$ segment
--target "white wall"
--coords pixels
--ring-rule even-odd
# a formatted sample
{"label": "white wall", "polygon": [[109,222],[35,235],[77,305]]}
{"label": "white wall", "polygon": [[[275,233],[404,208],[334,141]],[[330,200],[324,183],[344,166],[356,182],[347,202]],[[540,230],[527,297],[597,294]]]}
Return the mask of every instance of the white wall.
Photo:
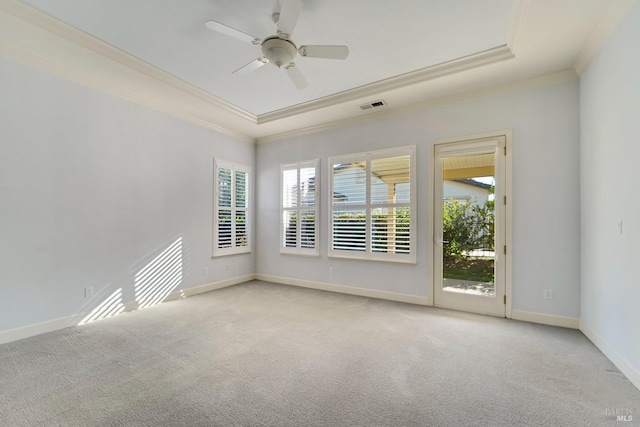
{"label": "white wall", "polygon": [[[575,318],[579,318],[579,162],[578,81],[525,90],[433,108],[415,113],[370,121],[320,133],[261,144],[257,147],[258,180],[257,219],[257,274],[277,276],[421,296],[427,296],[430,273],[426,262],[431,255],[427,234],[428,225],[427,204],[431,194],[428,169],[433,143],[440,139],[513,128],[513,223],[513,309]],[[408,265],[327,258],[328,237],[327,228],[327,158],[331,156],[413,144],[417,144],[418,166],[418,265]],[[279,254],[278,246],[279,200],[279,164],[314,158],[321,158],[321,183],[320,258],[310,258]],[[544,289],[553,289],[554,300],[543,300]]]}
{"label": "white wall", "polygon": [[[581,143],[581,213],[582,217],[581,274],[582,285],[581,298],[581,328],[626,375],[640,388],[640,196],[638,172],[640,157],[640,141],[638,130],[640,115],[640,58],[638,47],[640,36],[640,4],[636,1],[625,18],[589,68],[581,77],[580,85]],[[618,226],[622,220],[622,233]]]}
{"label": "white wall", "polygon": [[[212,225],[213,157],[254,166],[255,145],[232,139],[0,57],[0,240],[0,332],[88,312],[114,290],[122,288],[123,304],[134,300],[133,275],[178,238],[182,239],[182,280],[177,289],[183,289],[254,273],[254,255],[241,255],[212,260]],[[94,287],[95,298],[84,299],[84,287]],[[203,274],[203,267],[209,267],[208,275]]]}

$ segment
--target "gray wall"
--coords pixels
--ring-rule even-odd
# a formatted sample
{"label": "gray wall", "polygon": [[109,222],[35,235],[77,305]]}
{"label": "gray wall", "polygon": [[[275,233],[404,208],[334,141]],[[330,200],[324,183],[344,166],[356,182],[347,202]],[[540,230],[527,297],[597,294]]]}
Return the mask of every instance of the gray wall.
{"label": "gray wall", "polygon": [[[254,255],[240,255],[212,260],[212,223],[213,157],[254,166],[254,146],[169,117],[7,59],[0,57],[0,202],[0,331],[72,316],[92,309],[114,290],[122,288],[124,304],[134,300],[133,275],[178,238],[182,239],[182,279],[178,290],[253,273],[255,264]],[[94,298],[84,299],[84,287],[94,287]],[[203,274],[203,267],[209,267],[208,275]]]}
{"label": "gray wall", "polygon": [[[420,112],[370,121],[320,133],[261,144],[257,147],[257,208],[260,213],[257,219],[257,273],[334,284],[422,296],[429,295],[430,272],[426,262],[431,255],[427,234],[428,225],[427,204],[430,196],[429,167],[433,142],[439,139],[506,129],[513,129],[513,309],[575,318],[579,318],[579,221],[579,98],[578,81],[519,91],[429,109]],[[417,145],[418,167],[418,261],[416,265],[408,265],[327,258],[328,239],[327,188],[327,158],[331,156],[413,144]],[[321,158],[321,183],[320,258],[311,258],[279,254],[279,164],[314,158]],[[552,289],[554,297],[551,301],[543,299],[544,289]]]}
{"label": "gray wall", "polygon": [[[581,194],[582,231],[581,260],[581,328],[625,373],[640,388],[640,201],[639,178],[640,140],[637,127],[640,119],[640,58],[638,47],[640,36],[640,3],[635,2],[622,23],[581,78],[581,144],[580,148],[582,189]],[[622,232],[618,226],[622,220]]]}

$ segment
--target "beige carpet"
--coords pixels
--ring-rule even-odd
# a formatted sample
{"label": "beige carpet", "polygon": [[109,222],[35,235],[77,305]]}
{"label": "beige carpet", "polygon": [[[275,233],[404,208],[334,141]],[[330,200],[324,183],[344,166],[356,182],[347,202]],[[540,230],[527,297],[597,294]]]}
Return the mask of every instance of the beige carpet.
{"label": "beige carpet", "polygon": [[[256,281],[126,314],[87,325],[67,329],[0,346],[0,426],[511,426],[515,425],[570,426],[640,425],[640,392],[578,331],[385,301],[296,288]],[[617,423],[611,409],[627,409],[633,413],[633,422]]]}

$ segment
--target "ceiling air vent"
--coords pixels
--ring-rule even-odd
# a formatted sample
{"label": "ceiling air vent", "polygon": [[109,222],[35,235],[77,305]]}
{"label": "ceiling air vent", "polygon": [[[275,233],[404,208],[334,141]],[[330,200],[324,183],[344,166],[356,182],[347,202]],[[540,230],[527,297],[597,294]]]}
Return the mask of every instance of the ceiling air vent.
{"label": "ceiling air vent", "polygon": [[379,100],[373,102],[361,105],[360,106],[361,109],[364,110],[368,110],[374,108],[382,107],[386,105],[385,101],[381,100]]}

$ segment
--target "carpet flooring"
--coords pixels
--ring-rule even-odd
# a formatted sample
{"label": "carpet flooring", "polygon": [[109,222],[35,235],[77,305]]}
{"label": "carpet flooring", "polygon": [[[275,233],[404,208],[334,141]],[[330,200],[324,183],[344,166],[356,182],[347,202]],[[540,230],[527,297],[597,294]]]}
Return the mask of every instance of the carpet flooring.
{"label": "carpet flooring", "polygon": [[[0,426],[531,426],[581,426],[640,425],[640,393],[598,349],[578,331],[419,306],[254,281],[181,300],[166,303],[81,326],[77,326],[0,346]],[[614,410],[627,410],[634,420],[622,424],[615,416]]]}

